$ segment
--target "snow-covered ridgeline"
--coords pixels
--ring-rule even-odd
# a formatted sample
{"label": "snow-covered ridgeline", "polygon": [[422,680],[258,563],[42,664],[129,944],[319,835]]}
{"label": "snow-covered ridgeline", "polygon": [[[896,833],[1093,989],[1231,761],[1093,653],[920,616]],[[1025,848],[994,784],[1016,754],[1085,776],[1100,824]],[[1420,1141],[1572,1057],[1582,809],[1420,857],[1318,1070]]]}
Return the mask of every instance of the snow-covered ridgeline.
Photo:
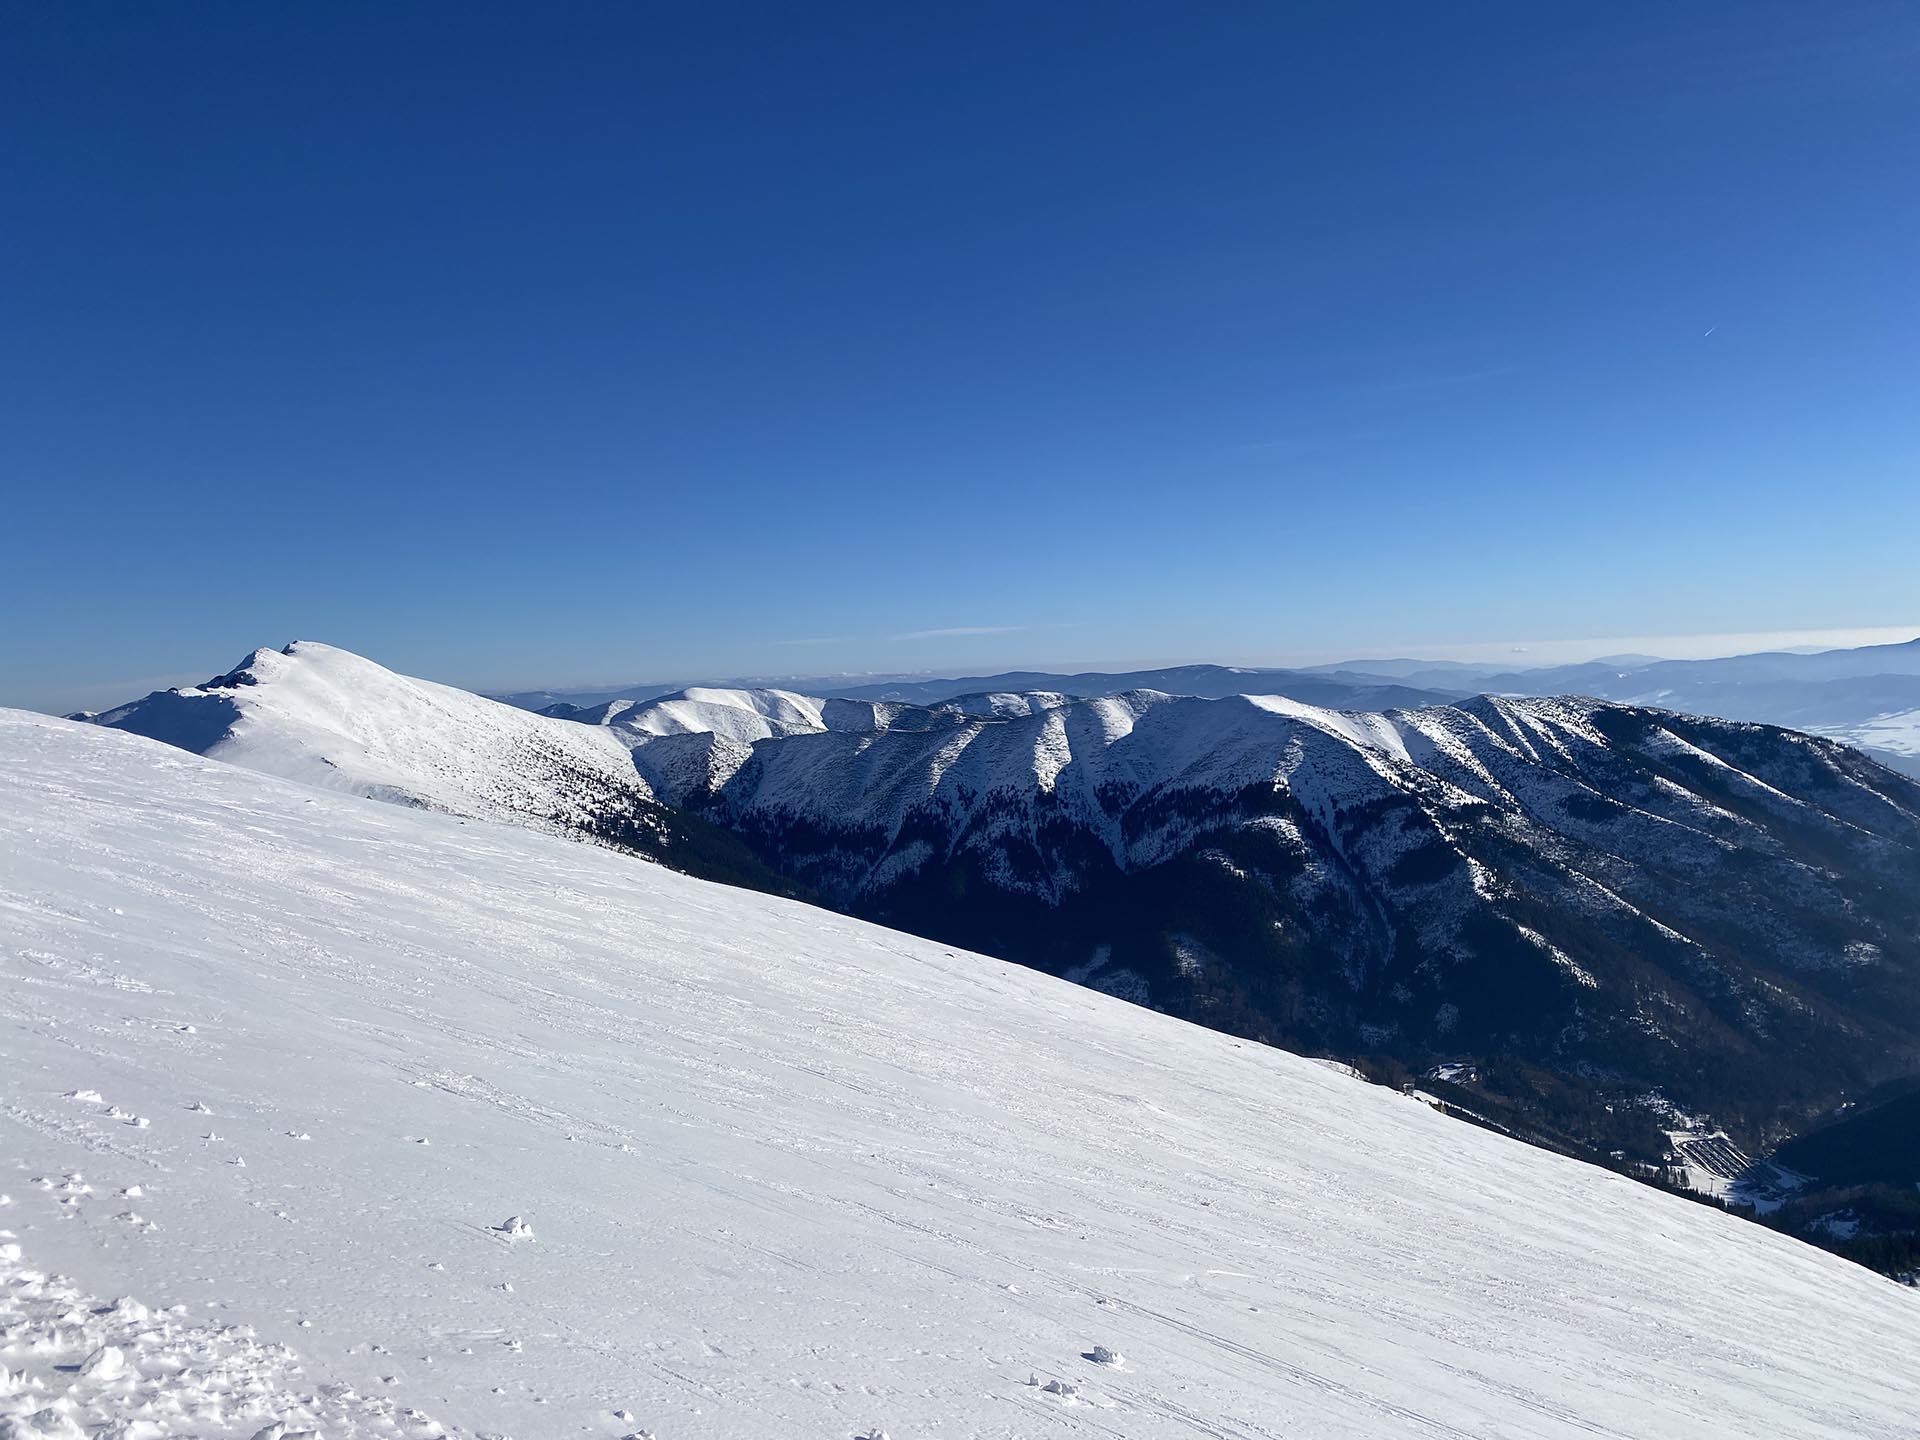
{"label": "snow-covered ridgeline", "polygon": [[596,814],[650,798],[632,763],[630,747],[607,729],[541,717],[455,688],[406,677],[334,647],[304,642],[280,650],[258,649],[233,671],[204,686],[157,693],[94,718],[96,723],[131,730],[204,755],[321,787],[457,813],[570,828]]}
{"label": "snow-covered ridgeline", "polygon": [[[1393,790],[1430,808],[1477,804],[1511,808],[1559,823],[1568,795],[1606,788],[1614,776],[1646,789],[1598,727],[1599,701],[1487,697],[1423,710],[1372,714],[1329,711],[1275,696],[1184,699],[1145,690],[1081,701],[1054,694],[969,696],[937,708],[809,697],[776,690],[693,689],[639,703],[615,701],[566,719],[532,714],[464,692],[398,675],[347,651],[303,641],[279,651],[263,650],[208,687],[156,694],[95,718],[197,752],[309,783],[461,813],[565,826],[608,807],[655,795],[671,804],[723,796],[732,816],[797,817],[869,835],[893,836],[929,810],[956,834],[977,824],[1032,830],[1034,806],[1044,803],[1097,835],[1123,864],[1149,866],[1188,840],[1188,827],[1132,824],[1126,812],[1145,797],[1185,792],[1230,796],[1250,786],[1290,791],[1311,809]],[[1732,818],[1707,798],[1670,786],[1647,822],[1722,826]],[[1698,745],[1667,734],[1646,749],[1690,757],[1750,791],[1798,802]]]}

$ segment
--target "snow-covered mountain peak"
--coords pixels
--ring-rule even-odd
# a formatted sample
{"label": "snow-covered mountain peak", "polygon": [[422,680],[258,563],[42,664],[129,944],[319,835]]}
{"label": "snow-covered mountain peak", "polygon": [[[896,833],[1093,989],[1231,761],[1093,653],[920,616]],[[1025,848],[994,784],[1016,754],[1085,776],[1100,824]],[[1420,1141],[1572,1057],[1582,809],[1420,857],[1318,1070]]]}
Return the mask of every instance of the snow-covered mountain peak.
{"label": "snow-covered mountain peak", "polygon": [[149,736],[206,755],[316,786],[460,813],[577,827],[589,816],[650,798],[633,767],[630,748],[605,729],[535,715],[447,686],[405,677],[344,649],[305,640],[280,649],[257,649],[238,667],[200,686],[163,691],[95,717],[98,724]]}
{"label": "snow-covered mountain peak", "polygon": [[1042,711],[1062,708],[1074,699],[1058,692],[1044,691],[1012,692],[996,691],[957,696],[949,700],[938,702],[934,708],[971,716],[987,718],[1015,718],[1028,716]]}
{"label": "snow-covered mountain peak", "polygon": [[711,734],[748,744],[759,740],[831,730],[866,732],[884,729],[903,718],[920,727],[950,721],[933,719],[942,712],[897,703],[839,698],[818,698],[784,690],[763,688],[692,687],[645,700],[614,700],[583,708],[551,707],[546,713],[582,723],[617,727],[633,745],[649,738],[689,734]]}
{"label": "snow-covered mountain peak", "polygon": [[636,740],[640,737],[708,733],[746,742],[785,735],[817,732],[825,728],[818,700],[781,691],[694,687],[634,705],[607,721]]}
{"label": "snow-covered mountain peak", "polygon": [[1283,696],[1244,696],[1247,703],[1263,711],[1301,721],[1351,744],[1361,750],[1386,755],[1403,763],[1412,764],[1397,724],[1392,716],[1338,711],[1304,704]]}

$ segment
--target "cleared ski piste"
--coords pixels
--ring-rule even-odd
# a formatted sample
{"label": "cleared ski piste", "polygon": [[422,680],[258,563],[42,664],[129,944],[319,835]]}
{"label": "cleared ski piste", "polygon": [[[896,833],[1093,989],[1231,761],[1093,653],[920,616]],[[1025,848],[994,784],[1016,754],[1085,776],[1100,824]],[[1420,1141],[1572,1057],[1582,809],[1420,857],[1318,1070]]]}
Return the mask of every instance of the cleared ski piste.
{"label": "cleared ski piste", "polygon": [[310,790],[109,730],[0,711],[0,1193],[0,1435],[250,1436],[274,1424],[341,1436],[934,1437],[1913,1436],[1919,1414],[1920,1294],[1753,1226],[1485,1133],[1317,1064],[1206,1032],[1068,983],[793,904],[697,882],[590,845]]}

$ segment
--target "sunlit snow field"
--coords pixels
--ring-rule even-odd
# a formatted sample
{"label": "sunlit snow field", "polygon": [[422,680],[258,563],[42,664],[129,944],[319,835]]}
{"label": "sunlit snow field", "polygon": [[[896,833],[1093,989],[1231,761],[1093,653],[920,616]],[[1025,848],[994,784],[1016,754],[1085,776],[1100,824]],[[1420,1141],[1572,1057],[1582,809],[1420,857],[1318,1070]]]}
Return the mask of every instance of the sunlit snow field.
{"label": "sunlit snow field", "polygon": [[1477,1130],[1322,1066],[1210,1033],[1061,981],[790,903],[693,881],[594,846],[306,789],[115,732],[0,711],[0,1193],[0,1408],[0,1433],[249,1436],[273,1422],[351,1435],[904,1437],[1913,1436],[1919,1408],[1920,1294],[1766,1230]]}

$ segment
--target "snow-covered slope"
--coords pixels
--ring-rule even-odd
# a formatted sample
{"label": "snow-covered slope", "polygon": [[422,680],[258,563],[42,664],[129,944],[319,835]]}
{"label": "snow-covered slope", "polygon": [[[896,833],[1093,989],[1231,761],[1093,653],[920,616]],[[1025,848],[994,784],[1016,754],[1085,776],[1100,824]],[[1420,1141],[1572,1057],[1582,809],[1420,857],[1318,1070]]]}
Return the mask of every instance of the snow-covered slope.
{"label": "snow-covered slope", "polygon": [[973,705],[982,713],[996,713],[995,707],[1004,705],[1009,713],[1028,713],[1055,697],[973,696],[934,709],[882,701],[815,697],[774,689],[695,687],[642,701],[618,699],[587,707],[551,706],[542,714],[615,729],[625,742],[637,746],[653,738],[704,733],[747,745],[768,738],[834,731],[871,732],[901,725],[913,729],[952,724]]}
{"label": "snow-covered slope", "polygon": [[342,791],[473,816],[513,819],[576,829],[610,811],[623,813],[650,797],[632,762],[630,747],[604,729],[539,716],[453,688],[405,677],[344,650],[311,642],[295,642],[281,651],[258,649],[234,670],[199,687],[162,691],[93,718],[95,723],[138,733],[256,770]]}
{"label": "snow-covered slope", "polygon": [[746,742],[782,735],[814,732],[827,728],[821,714],[822,701],[780,690],[695,687],[642,702],[619,700],[565,717],[587,723],[618,727],[637,736],[661,736],[692,733],[711,733]]}
{"label": "snow-covered slope", "polygon": [[952,713],[997,718],[1018,718],[1061,707],[1071,703],[1071,697],[1055,692],[1044,691],[1008,692],[1001,691],[957,696],[937,703],[936,708]]}
{"label": "snow-covered slope", "polygon": [[101,729],[0,711],[0,1190],[0,1372],[8,1433],[245,1436],[275,1420],[326,1434],[725,1437],[1216,1437],[1911,1436],[1920,1295],[1754,1226],[1445,1119],[1412,1099],[1014,967],[535,834],[332,796]]}
{"label": "snow-covered slope", "polygon": [[1056,900],[1080,883],[1072,865],[1033,851],[1064,828],[1091,839],[1126,870],[1162,864],[1209,830],[1273,826],[1278,806],[1293,827],[1331,831],[1340,814],[1389,807],[1393,824],[1357,855],[1335,835],[1324,837],[1344,862],[1386,871],[1411,852],[1437,844],[1461,859],[1460,825],[1494,813],[1589,844],[1602,829],[1615,857],[1698,869],[1701,856],[1718,856],[1732,843],[1776,855],[1781,847],[1727,807],[1730,800],[1764,800],[1788,824],[1813,817],[1907,846],[1920,845],[1920,808],[1909,785],[1890,798],[1848,771],[1859,759],[1797,736],[1572,698],[1480,698],[1457,705],[1382,714],[1326,710],[1281,697],[1179,698],[1147,691],[987,717],[966,716],[936,730],[802,734],[754,748],[753,763],[730,770],[714,796],[742,830],[781,833],[800,827],[827,838],[848,865],[848,878],[828,891],[848,899],[896,881],[907,849],[918,867],[968,849],[1003,886]]}

